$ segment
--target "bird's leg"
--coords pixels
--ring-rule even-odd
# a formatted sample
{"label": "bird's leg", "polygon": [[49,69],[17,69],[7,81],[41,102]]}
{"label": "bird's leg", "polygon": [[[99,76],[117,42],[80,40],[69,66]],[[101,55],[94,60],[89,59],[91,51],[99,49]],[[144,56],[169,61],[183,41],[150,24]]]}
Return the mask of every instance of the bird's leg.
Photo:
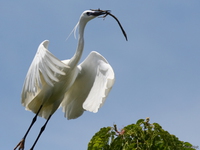
{"label": "bird's leg", "polygon": [[17,145],[14,149],[15,150],[19,147],[19,149],[17,150],[24,150],[24,146],[25,140],[31,128],[36,121],[37,119],[37,117],[43,105],[41,105],[38,111],[32,120],[32,121],[27,131],[22,139]]}
{"label": "bird's leg", "polygon": [[45,129],[46,126],[52,115],[50,115],[43,126],[42,126],[37,138],[36,139],[33,145],[30,150],[33,150],[38,140]]}

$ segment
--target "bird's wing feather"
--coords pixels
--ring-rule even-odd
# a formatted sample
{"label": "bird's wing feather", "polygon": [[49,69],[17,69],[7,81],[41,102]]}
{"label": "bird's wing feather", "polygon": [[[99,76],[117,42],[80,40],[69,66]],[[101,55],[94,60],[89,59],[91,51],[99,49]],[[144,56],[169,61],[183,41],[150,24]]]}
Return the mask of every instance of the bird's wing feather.
{"label": "bird's wing feather", "polygon": [[49,41],[45,40],[39,46],[35,56],[31,64],[26,76],[23,87],[22,92],[21,99],[22,97],[21,101],[24,106],[29,103],[34,96],[41,90],[44,84],[48,84],[50,86],[54,86],[54,82],[58,82],[59,81],[58,76],[63,75],[65,75],[64,68],[70,68],[65,64],[63,63],[58,59],[47,49],[48,47]]}
{"label": "bird's wing feather", "polygon": [[79,71],[79,73],[74,83],[70,89],[66,92],[64,99],[61,105],[63,108],[63,112],[65,112],[65,116],[69,119],[74,119],[80,116],[84,111],[85,110],[93,112],[97,112],[100,107],[104,104],[106,98],[114,83],[114,72],[112,68],[104,57],[98,53],[93,51],[89,55],[78,67]]}

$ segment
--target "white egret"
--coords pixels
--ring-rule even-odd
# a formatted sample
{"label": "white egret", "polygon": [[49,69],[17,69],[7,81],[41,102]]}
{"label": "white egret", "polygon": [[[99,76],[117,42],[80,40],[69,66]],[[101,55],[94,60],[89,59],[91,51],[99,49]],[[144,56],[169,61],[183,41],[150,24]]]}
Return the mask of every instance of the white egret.
{"label": "white egret", "polygon": [[14,149],[23,150],[26,137],[31,128],[35,122],[38,116],[42,117],[47,119],[31,149],[33,150],[35,145],[46,126],[53,113],[61,106],[63,111],[68,119],[74,119],[82,115],[85,110],[96,113],[103,104],[111,89],[114,83],[115,77],[114,72],[112,68],[106,59],[100,54],[98,52],[92,51],[88,56],[81,64],[77,66],[82,54],[84,46],[84,30],[87,22],[96,17],[102,15],[107,15],[109,11],[93,10],[85,10],[81,15],[78,23],[76,27],[80,28],[78,33],[79,33],[77,49],[74,55],[71,59],[62,61],[56,58],[52,53],[48,51],[48,47],[49,41],[45,40],[39,46],[35,56],[31,64],[25,79],[21,96],[21,102],[24,107],[28,110],[32,111],[36,114],[31,123],[26,133],[22,139],[19,143]]}

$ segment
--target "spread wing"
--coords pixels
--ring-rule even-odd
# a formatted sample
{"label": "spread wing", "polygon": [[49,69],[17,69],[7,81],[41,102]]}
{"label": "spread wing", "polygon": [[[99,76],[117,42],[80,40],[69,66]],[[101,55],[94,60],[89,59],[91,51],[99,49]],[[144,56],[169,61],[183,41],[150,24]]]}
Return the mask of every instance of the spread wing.
{"label": "spread wing", "polygon": [[63,108],[63,112],[65,112],[65,116],[69,119],[74,119],[80,116],[84,111],[85,110],[90,111],[96,113],[100,107],[104,104],[106,98],[114,83],[114,72],[112,68],[105,58],[98,53],[93,51],[89,55],[78,67],[79,71],[79,73],[74,83],[70,89],[66,92],[64,99],[61,105]]}
{"label": "spread wing", "polygon": [[50,86],[54,86],[54,82],[58,82],[59,81],[58,76],[61,75],[65,75],[64,68],[69,68],[68,66],[63,63],[58,59],[51,53],[47,50],[49,42],[50,41],[44,40],[39,46],[35,56],[32,62],[28,71],[25,79],[21,96],[21,103],[25,106],[39,93],[44,85],[44,84],[48,84]]}

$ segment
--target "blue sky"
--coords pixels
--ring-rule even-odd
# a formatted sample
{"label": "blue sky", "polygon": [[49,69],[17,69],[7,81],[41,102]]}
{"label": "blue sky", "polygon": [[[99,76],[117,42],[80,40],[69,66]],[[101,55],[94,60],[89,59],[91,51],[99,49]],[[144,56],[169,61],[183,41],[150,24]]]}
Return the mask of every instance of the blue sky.
{"label": "blue sky", "polygon": [[[105,103],[98,113],[94,114],[86,111],[80,118],[73,120],[67,120],[60,109],[54,114],[35,148],[36,149],[60,150],[65,149],[70,149],[75,150],[86,149],[89,141],[94,134],[102,127],[111,126],[116,123],[120,129],[129,124],[134,123],[139,119],[149,117],[151,122],[157,122],[166,130],[172,134],[176,135],[180,140],[189,142],[196,146],[200,146],[199,139],[200,139],[199,128],[200,122],[199,118],[200,114],[200,11],[200,1],[196,0],[140,1],[135,0],[129,1],[95,1],[90,0],[84,1],[68,1],[60,0],[51,2],[46,0],[24,1],[6,1],[0,0],[0,57],[1,71],[0,75],[1,83],[0,117],[1,121],[0,136],[1,140],[0,145],[0,149],[13,149],[23,136],[29,125],[34,115],[32,112],[26,111],[20,103],[20,96],[23,83],[25,76],[39,44],[44,40],[50,40],[49,50],[57,57],[62,60],[71,58],[75,52],[77,41],[72,35],[66,42],[66,39],[78,20],[81,13],[85,10],[98,8],[111,10],[114,15],[118,17],[127,33],[128,37],[128,43],[124,38],[115,20],[108,16],[105,20],[97,18],[88,23],[85,32],[85,48],[83,53],[82,60],[92,51],[97,51],[103,55],[109,62],[112,66],[116,75],[116,82]],[[37,122],[32,129],[26,140],[26,149],[30,148],[45,120],[39,117]]]}

